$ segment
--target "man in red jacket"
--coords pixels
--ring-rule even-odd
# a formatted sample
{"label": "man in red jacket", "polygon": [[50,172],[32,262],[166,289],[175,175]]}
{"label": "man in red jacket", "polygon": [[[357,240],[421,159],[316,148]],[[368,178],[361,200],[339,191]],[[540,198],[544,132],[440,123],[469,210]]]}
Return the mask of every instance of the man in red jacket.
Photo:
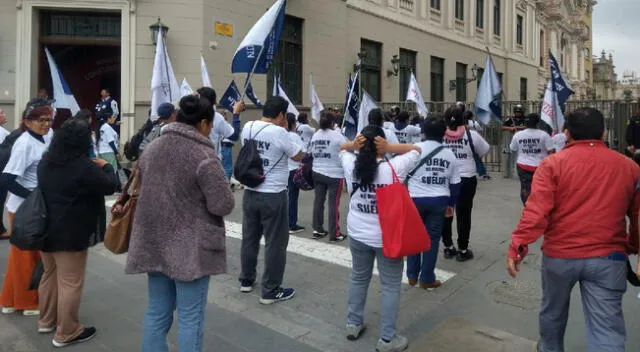
{"label": "man in red jacket", "polygon": [[[559,153],[548,157],[541,163],[534,176],[531,193],[517,228],[513,233],[508,253],[507,270],[512,277],[516,276],[522,261],[528,251],[528,246],[544,234],[542,267],[541,271],[543,295],[539,317],[540,342],[537,350],[544,352],[564,351],[564,334],[567,322],[571,292],[576,283],[580,283],[581,294],[587,330],[587,351],[624,352],[626,335],[622,307],[622,298],[626,290],[627,266],[627,253],[637,253],[637,217],[640,198],[637,193],[640,169],[632,160],[607,148],[602,141],[605,124],[603,114],[593,108],[578,109],[567,116],[565,132],[570,143]],[[631,219],[631,237],[627,235],[625,215]]]}

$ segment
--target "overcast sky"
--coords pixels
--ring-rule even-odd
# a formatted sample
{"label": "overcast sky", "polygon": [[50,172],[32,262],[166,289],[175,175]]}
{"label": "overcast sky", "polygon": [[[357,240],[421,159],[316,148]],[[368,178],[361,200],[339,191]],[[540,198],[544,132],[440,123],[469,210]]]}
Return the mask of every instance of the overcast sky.
{"label": "overcast sky", "polygon": [[640,75],[640,0],[599,0],[597,5],[594,7],[593,20],[593,55],[601,56],[601,51],[612,52],[616,69],[620,79],[624,70],[633,70]]}

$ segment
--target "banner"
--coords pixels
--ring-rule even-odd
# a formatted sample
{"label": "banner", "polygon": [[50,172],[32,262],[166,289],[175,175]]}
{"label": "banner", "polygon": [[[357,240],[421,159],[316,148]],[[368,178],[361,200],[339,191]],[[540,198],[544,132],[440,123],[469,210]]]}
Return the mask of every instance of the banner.
{"label": "banner", "polygon": [[54,107],[60,109],[60,108],[69,109],[73,116],[80,111],[78,104],[62,74],[60,72],[49,50],[45,46],[45,51],[50,69],[52,81],[54,100],[55,98]]}

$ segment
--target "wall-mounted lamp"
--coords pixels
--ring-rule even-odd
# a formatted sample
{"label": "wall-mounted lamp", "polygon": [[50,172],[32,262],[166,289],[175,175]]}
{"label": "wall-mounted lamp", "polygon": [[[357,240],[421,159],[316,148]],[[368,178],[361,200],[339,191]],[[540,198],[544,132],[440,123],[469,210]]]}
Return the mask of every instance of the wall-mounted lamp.
{"label": "wall-mounted lamp", "polygon": [[151,33],[151,37],[153,45],[156,46],[157,44],[158,33],[161,32],[163,38],[166,38],[167,33],[169,29],[169,27],[165,25],[161,22],[160,18],[159,17],[157,22],[149,26],[150,31]]}
{"label": "wall-mounted lamp", "polygon": [[387,75],[388,77],[393,76],[398,76],[399,74],[399,65],[400,59],[399,61],[398,55],[393,55],[393,58],[391,59],[392,69],[387,71]]}
{"label": "wall-mounted lamp", "polygon": [[450,80],[449,85],[449,89],[450,91],[454,91],[458,88],[458,84],[463,85],[473,82],[477,80],[477,74],[479,67],[475,64],[471,67],[472,77],[465,80],[461,78],[456,79],[454,80]]}
{"label": "wall-mounted lamp", "polygon": [[354,72],[358,72],[361,68],[362,67],[362,63],[367,56],[366,50],[365,49],[361,49],[361,51],[357,54],[358,58],[358,61],[355,65],[354,63],[353,70]]}

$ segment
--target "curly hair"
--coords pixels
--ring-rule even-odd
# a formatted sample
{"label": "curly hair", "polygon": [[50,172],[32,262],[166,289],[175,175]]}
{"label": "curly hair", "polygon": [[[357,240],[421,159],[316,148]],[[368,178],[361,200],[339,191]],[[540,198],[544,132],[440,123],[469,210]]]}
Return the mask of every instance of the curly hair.
{"label": "curly hair", "polygon": [[378,155],[375,143],[375,138],[378,137],[386,138],[384,132],[380,126],[369,125],[361,131],[361,135],[365,137],[366,141],[360,149],[355,162],[354,174],[355,178],[360,180],[360,185],[368,185],[372,184],[376,176],[378,167],[378,160],[377,162]]}
{"label": "curly hair", "polygon": [[48,150],[44,155],[43,159],[52,163],[64,165],[69,163],[81,157],[89,158],[88,150],[92,147],[91,131],[87,121],[79,119],[68,119],[55,133]]}

